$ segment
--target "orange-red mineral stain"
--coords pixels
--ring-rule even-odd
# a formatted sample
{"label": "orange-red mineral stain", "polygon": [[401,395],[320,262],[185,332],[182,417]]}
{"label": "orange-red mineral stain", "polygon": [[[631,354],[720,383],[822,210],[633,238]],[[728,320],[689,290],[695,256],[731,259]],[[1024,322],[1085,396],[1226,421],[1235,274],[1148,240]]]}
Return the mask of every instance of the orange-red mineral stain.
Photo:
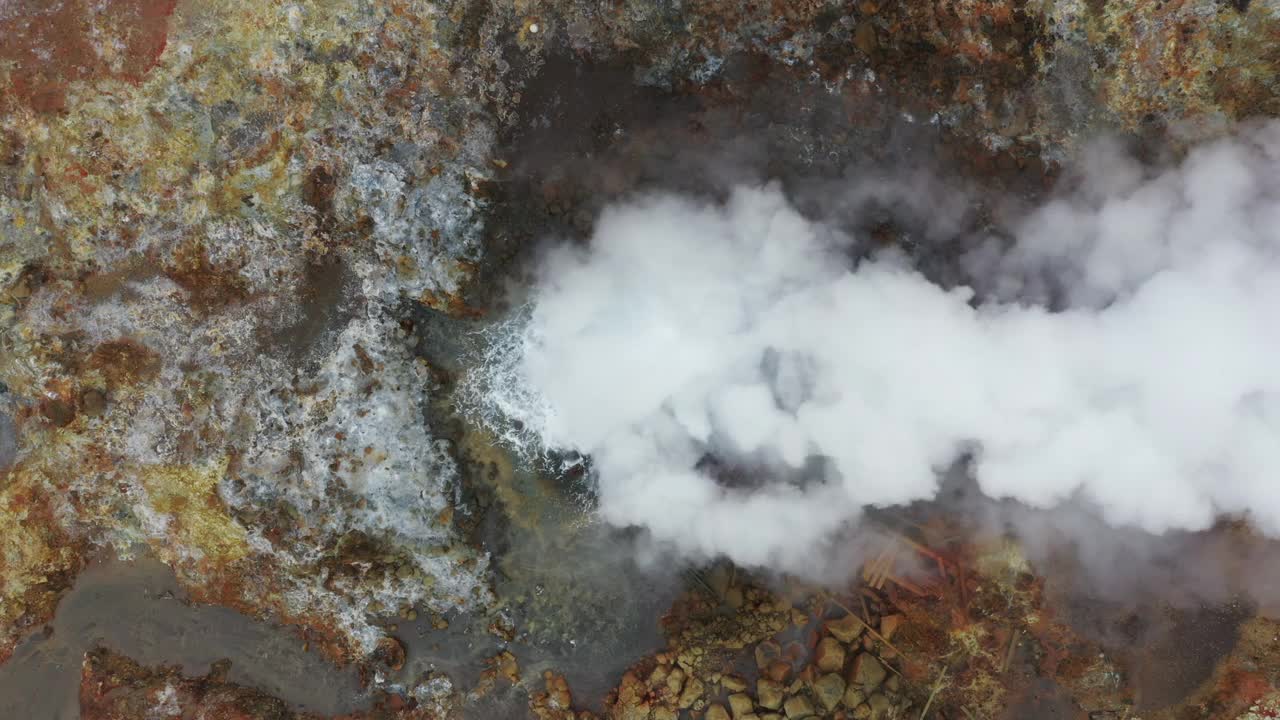
{"label": "orange-red mineral stain", "polygon": [[178,0],[17,0],[0,8],[0,61],[11,63],[12,68],[7,85],[0,85],[0,105],[9,105],[15,101],[26,104],[38,112],[57,112],[65,107],[67,86],[78,79],[86,82],[109,77],[138,83],[155,64],[166,47],[168,20]]}

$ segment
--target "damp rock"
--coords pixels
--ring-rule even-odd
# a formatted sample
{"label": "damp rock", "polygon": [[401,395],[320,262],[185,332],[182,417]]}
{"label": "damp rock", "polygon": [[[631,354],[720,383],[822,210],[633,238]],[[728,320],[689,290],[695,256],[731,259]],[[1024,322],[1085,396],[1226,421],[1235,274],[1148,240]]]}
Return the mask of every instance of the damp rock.
{"label": "damp rock", "polygon": [[705,720],[731,720],[731,716],[728,710],[721,704],[712,704],[707,710],[704,716]]}
{"label": "damp rock", "polygon": [[845,693],[846,685],[845,680],[835,673],[828,673],[817,679],[813,684],[813,691],[819,703],[829,711],[834,710],[841,702]]}
{"label": "damp rock", "polygon": [[863,632],[866,626],[861,620],[852,615],[846,615],[838,619],[827,621],[826,626],[827,631],[834,637],[846,644],[852,644]]}
{"label": "damp rock", "polygon": [[869,716],[872,720],[885,720],[890,717],[893,709],[891,701],[884,694],[878,693],[874,693],[866,700],[871,712]]}
{"label": "damp rock", "polygon": [[760,705],[766,708],[775,710],[782,707],[784,695],[784,688],[780,683],[770,679],[762,678],[757,683],[757,697]]}
{"label": "damp rock", "polygon": [[856,657],[850,671],[849,680],[850,684],[859,686],[868,691],[878,688],[885,679],[887,672],[882,663],[874,656],[864,651]]}
{"label": "damp rock", "polygon": [[866,694],[860,689],[853,685],[847,685],[845,693],[843,698],[843,702],[846,707],[855,709],[866,701]]}
{"label": "damp rock", "polygon": [[815,664],[822,672],[838,672],[843,668],[845,661],[845,649],[837,639],[829,637],[821,640],[818,644],[814,656]]}
{"label": "damp rock", "polygon": [[704,683],[700,680],[696,678],[691,678],[685,685],[681,693],[677,702],[677,706],[681,709],[687,709],[693,706],[696,701],[702,697],[704,690]]}
{"label": "damp rock", "polygon": [[784,704],[784,711],[788,720],[795,720],[812,717],[815,712],[812,704],[809,699],[802,695],[796,695],[787,699]]}

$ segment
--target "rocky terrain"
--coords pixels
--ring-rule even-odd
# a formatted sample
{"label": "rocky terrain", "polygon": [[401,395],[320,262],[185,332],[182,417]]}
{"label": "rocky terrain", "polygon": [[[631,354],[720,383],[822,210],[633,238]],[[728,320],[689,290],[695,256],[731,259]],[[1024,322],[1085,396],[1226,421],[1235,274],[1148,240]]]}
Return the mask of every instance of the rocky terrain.
{"label": "rocky terrain", "polygon": [[[466,381],[471,338],[507,312],[504,291],[544,236],[585,237],[601,206],[633,190],[662,186],[714,193],[728,174],[801,183],[838,177],[849,166],[931,161],[982,187],[1025,196],[1042,192],[1085,137],[1120,131],[1176,149],[1248,118],[1280,115],[1280,6],[1273,0],[1114,3],[940,0],[936,2],[325,0],[263,3],[240,0],[0,0],[0,568],[0,662],[35,644],[85,567],[105,559],[156,558],[173,571],[187,602],[223,606],[297,633],[297,643],[338,666],[357,666],[372,698],[353,718],[418,718],[526,711],[540,718],[613,718],[994,717],[1041,694],[1041,683],[1060,686],[1061,717],[1135,717],[1132,678],[1052,616],[1035,570],[975,544],[945,550],[914,592],[874,573],[840,593],[718,566],[685,576],[653,647],[635,647],[631,670],[597,680],[612,692],[576,703],[555,662],[520,674],[514,642],[559,643],[556,658],[574,654],[554,604],[610,608],[621,594],[515,590],[516,557],[549,516],[530,509],[539,493],[561,503],[555,532],[574,533],[590,516],[573,477],[529,477],[453,394]],[[211,671],[144,666],[106,647],[85,654],[79,702],[85,720],[148,717],[269,718],[317,716]],[[1236,717],[1277,687],[1271,620],[1246,619],[1230,651],[1169,707],[1141,717]],[[465,673],[418,664],[404,624],[428,637],[453,631],[470,638]],[[868,230],[897,243],[907,230],[888,224]],[[515,701],[486,707],[490,694]]]}

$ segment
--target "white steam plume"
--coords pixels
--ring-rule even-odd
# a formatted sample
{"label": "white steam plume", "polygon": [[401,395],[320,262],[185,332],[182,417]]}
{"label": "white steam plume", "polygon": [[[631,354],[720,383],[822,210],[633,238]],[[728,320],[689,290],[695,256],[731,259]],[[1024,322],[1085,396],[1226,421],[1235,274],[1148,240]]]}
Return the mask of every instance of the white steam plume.
{"label": "white steam plume", "polygon": [[[847,258],[852,241],[827,225],[801,217],[774,186],[738,188],[722,206],[668,196],[646,197],[604,212],[588,248],[562,246],[545,257],[526,323],[506,349],[506,383],[489,384],[488,393],[546,445],[589,453],[598,472],[600,512],[611,523],[645,527],[656,540],[693,555],[725,555],[740,563],[793,569],[810,565],[830,538],[867,506],[933,498],[939,470],[969,451],[983,492],[1046,508],[1079,496],[1098,506],[1108,522],[1152,531],[1205,528],[1221,513],[1247,513],[1266,532],[1280,527],[1280,122],[1196,150],[1177,168],[1154,174],[1120,153],[1094,153],[1083,166],[1081,187],[1039,208],[1019,224],[1013,249],[974,255],[971,269],[998,300],[978,302],[968,289],[945,290],[891,258],[852,264]],[[1067,308],[1052,312],[1039,304],[1052,287],[1065,292]],[[735,471],[732,483],[706,468],[709,455]]]}

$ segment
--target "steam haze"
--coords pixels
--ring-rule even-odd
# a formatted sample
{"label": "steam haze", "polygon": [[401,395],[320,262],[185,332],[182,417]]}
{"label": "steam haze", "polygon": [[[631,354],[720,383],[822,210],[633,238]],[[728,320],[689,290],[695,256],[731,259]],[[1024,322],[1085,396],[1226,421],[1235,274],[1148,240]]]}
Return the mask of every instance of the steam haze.
{"label": "steam haze", "polygon": [[737,187],[722,204],[669,195],[642,196],[604,211],[587,246],[564,244],[545,254],[526,314],[494,348],[482,384],[486,406],[521,424],[526,442],[588,454],[598,479],[599,512],[611,524],[642,527],[660,544],[694,557],[723,555],[743,564],[792,570],[812,566],[840,530],[857,520],[863,508],[933,498],[940,472],[968,453],[982,493],[1043,509],[1080,499],[1097,507],[1107,523],[1153,532],[1205,529],[1221,514],[1245,514],[1266,533],[1280,531],[1280,127],[1273,122],[1196,149],[1177,166],[1154,171],[1106,144],[1085,153],[1071,185],[1012,225],[1013,240],[984,242],[962,259],[972,287],[942,288],[891,253],[855,261],[861,241],[819,218],[804,218],[775,185]]}

